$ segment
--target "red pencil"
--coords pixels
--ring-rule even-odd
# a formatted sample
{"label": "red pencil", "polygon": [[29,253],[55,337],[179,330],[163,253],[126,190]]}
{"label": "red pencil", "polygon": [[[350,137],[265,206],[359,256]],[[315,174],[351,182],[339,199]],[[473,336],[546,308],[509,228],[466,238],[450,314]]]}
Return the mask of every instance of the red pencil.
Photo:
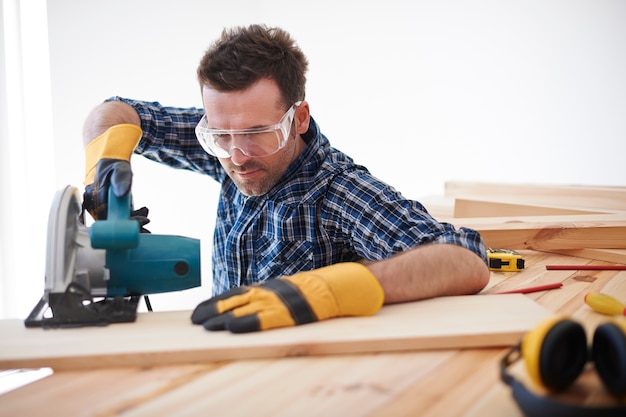
{"label": "red pencil", "polygon": [[560,288],[564,285],[560,282],[548,284],[538,286],[528,287],[515,290],[498,292],[494,294],[512,294],[519,293],[523,294],[542,291],[547,290]]}
{"label": "red pencil", "polygon": [[626,270],[626,265],[546,265],[546,270]]}

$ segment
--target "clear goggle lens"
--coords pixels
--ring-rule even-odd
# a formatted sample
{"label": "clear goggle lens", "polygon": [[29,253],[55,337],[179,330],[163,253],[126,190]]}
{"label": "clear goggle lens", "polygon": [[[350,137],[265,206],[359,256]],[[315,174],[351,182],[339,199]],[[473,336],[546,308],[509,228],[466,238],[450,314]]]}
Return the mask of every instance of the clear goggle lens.
{"label": "clear goggle lens", "polygon": [[275,153],[285,146],[288,140],[291,127],[296,108],[301,104],[300,100],[290,107],[277,124],[265,127],[239,130],[230,130],[209,128],[206,113],[202,118],[196,127],[195,132],[199,142],[205,151],[210,154],[219,158],[230,158],[235,148],[248,157],[261,157],[270,155]]}

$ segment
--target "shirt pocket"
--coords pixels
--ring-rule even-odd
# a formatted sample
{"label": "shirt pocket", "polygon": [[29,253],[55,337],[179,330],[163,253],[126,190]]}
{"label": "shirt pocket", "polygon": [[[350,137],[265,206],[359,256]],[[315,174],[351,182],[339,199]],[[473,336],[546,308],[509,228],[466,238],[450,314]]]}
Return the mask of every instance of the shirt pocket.
{"label": "shirt pocket", "polygon": [[292,239],[286,240],[276,236],[266,235],[258,237],[254,245],[254,257],[255,261],[253,267],[256,271],[257,280],[264,280],[285,275],[292,275],[298,272],[313,269],[313,246],[311,242],[307,240]]}

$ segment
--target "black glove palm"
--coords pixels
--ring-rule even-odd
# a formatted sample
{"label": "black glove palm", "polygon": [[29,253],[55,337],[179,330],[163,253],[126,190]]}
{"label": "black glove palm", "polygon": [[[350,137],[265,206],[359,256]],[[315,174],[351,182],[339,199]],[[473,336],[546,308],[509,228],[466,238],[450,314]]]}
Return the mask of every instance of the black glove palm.
{"label": "black glove palm", "polygon": [[129,162],[124,160],[106,158],[101,159],[97,162],[94,177],[94,182],[86,186],[83,198],[83,208],[90,213],[93,218],[97,220],[103,220],[107,218],[108,200],[108,194],[109,186],[111,186],[116,197],[125,197],[131,189],[132,181],[132,170]]}

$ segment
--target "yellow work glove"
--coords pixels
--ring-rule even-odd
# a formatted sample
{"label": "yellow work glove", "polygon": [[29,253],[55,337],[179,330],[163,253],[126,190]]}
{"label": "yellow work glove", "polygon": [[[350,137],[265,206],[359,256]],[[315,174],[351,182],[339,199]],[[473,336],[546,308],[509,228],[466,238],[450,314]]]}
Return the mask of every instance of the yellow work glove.
{"label": "yellow work glove", "polygon": [[263,330],[280,327],[293,326],[341,316],[366,316],[375,314],[383,304],[384,294],[380,285],[371,272],[364,266],[358,263],[341,263],[314,270],[268,280],[253,286],[238,287],[203,302],[193,311],[191,319],[194,324],[202,324],[208,330],[229,330],[234,333],[239,333]]}
{"label": "yellow work glove", "polygon": [[122,124],[113,126],[88,144],[85,150],[85,191],[83,201],[83,207],[97,220],[106,219],[108,207],[108,190],[110,185],[116,197],[125,197],[130,190],[132,182],[132,173],[130,165],[130,158],[142,135],[142,129],[132,124]]}

